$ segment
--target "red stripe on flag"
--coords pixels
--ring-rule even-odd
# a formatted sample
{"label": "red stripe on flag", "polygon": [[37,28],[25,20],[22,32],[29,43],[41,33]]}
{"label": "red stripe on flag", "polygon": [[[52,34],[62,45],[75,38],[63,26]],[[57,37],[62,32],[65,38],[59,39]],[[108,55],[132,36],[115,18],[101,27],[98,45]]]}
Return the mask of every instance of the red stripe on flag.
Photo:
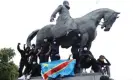
{"label": "red stripe on flag", "polygon": [[64,62],[52,69],[47,72],[43,75],[46,80],[49,76],[50,75],[51,75],[59,71],[67,66],[72,60],[69,61],[65,62]]}

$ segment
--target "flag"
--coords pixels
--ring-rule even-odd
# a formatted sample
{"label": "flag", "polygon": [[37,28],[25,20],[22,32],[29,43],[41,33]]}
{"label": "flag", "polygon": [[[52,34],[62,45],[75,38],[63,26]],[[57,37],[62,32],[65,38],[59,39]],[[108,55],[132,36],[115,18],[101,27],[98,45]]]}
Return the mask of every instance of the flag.
{"label": "flag", "polygon": [[41,66],[41,74],[44,80],[48,80],[48,78],[55,78],[60,75],[60,76],[64,77],[65,76],[74,76],[74,69],[76,62],[76,60],[74,59],[70,59],[72,60],[60,60],[49,62],[42,63],[40,64]]}

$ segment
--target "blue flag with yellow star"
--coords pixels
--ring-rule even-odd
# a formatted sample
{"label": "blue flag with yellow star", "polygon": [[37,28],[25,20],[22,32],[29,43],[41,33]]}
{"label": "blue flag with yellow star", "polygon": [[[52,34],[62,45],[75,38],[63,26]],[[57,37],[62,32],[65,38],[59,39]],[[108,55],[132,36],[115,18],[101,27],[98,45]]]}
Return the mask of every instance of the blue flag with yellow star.
{"label": "blue flag with yellow star", "polygon": [[60,75],[60,76],[64,77],[65,76],[74,76],[74,69],[76,62],[76,60],[74,59],[70,60],[60,60],[49,62],[41,63],[41,73],[44,80],[48,80],[48,78],[55,78]]}

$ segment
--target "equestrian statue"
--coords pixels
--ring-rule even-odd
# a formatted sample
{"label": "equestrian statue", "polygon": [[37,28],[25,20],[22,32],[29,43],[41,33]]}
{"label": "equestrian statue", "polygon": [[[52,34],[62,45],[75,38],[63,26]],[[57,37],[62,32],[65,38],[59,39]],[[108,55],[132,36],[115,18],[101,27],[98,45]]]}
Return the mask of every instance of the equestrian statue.
{"label": "equestrian statue", "polygon": [[55,10],[51,16],[50,21],[50,22],[54,21],[54,17],[55,18],[57,13],[59,13],[59,16],[56,22],[56,24],[51,24],[47,25],[40,29],[38,29],[32,32],[28,37],[26,42],[29,47],[31,46],[31,41],[36,35],[36,45],[35,52],[37,52],[43,45],[43,48],[46,48],[45,50],[47,50],[47,48],[45,47],[49,47],[49,43],[48,45],[47,42],[51,43],[54,39],[62,48],[68,48],[72,46],[71,51],[73,55],[73,58],[76,59],[76,73],[80,72],[79,70],[80,67],[79,62],[80,62],[79,58],[82,53],[83,49],[86,48],[90,51],[91,45],[94,39],[96,38],[97,34],[97,28],[102,18],[104,21],[102,25],[101,26],[101,30],[102,28],[105,32],[110,31],[111,28],[118,17],[118,13],[119,15],[120,13],[108,8],[102,8],[94,10],[90,12],[79,18],[73,18],[70,16],[69,9],[70,9],[69,2],[64,0],[63,5],[59,5],[56,10]]}

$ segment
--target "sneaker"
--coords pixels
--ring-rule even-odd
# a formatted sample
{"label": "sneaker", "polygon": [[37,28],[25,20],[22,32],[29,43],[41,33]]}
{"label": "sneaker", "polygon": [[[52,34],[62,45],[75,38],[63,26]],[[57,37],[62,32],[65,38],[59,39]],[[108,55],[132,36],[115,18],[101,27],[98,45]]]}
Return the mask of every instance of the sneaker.
{"label": "sneaker", "polygon": [[29,75],[27,75],[27,80],[29,80],[31,78],[31,74]]}
{"label": "sneaker", "polygon": [[25,80],[26,79],[25,75],[22,76],[17,79],[21,80]]}
{"label": "sneaker", "polygon": [[90,70],[90,73],[94,73],[94,71],[92,70]]}

